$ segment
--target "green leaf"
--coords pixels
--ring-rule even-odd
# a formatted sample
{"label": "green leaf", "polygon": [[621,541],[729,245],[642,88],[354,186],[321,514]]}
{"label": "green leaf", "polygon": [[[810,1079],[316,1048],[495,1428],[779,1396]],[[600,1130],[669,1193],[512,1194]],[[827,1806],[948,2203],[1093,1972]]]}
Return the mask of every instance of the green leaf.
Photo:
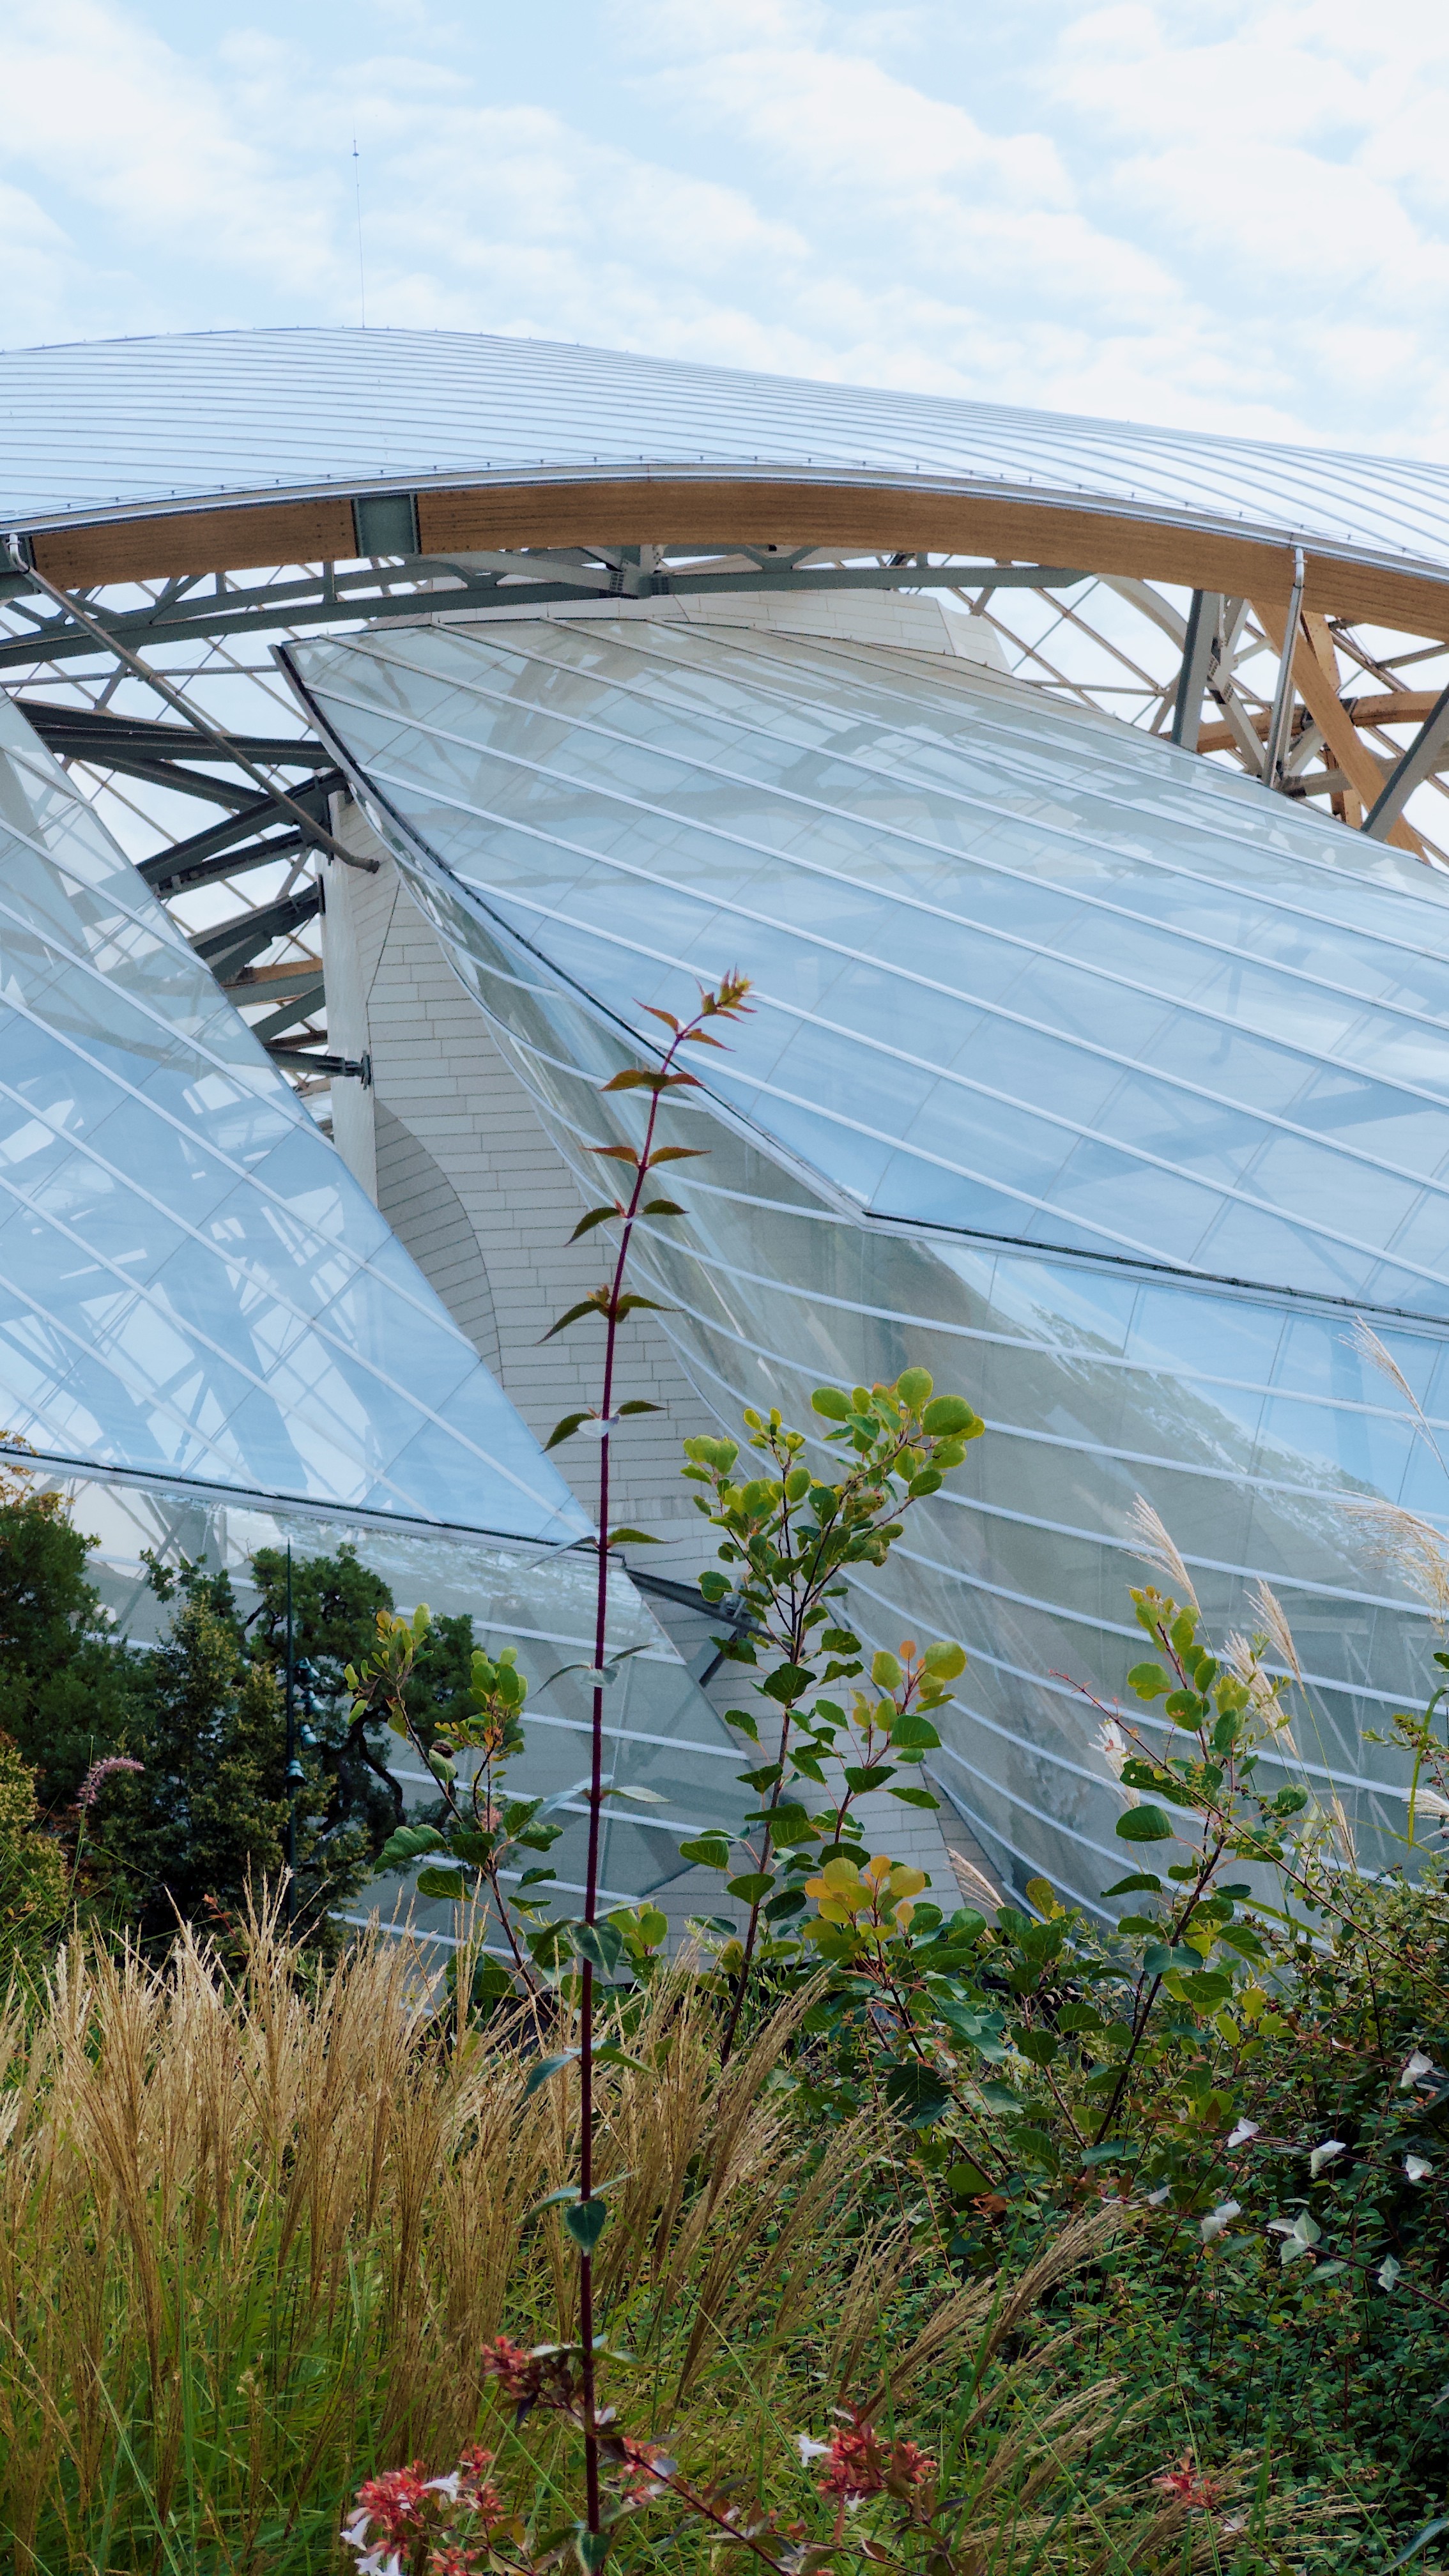
{"label": "green leaf", "polygon": [[1156,1662],[1143,1662],[1129,1669],[1127,1676],[1128,1683],[1137,1696],[1148,1701],[1162,1696],[1173,1687],[1170,1676]]}
{"label": "green leaf", "polygon": [[586,2576],[599,2576],[605,2564],[611,2543],[611,2534],[607,2531],[591,2533],[585,2525],[578,2525],[574,2533],[574,2547]]}
{"label": "green leaf", "polygon": [[893,1748],[915,1751],[922,1751],[939,1748],[941,1740],[938,1733],[929,1720],[916,1711],[908,1710],[899,1715],[892,1725],[890,1739]]}
{"label": "green leaf", "polygon": [[912,2128],[924,2128],[939,2120],[950,2106],[951,2095],[935,2071],[913,2058],[889,2068],[885,2078],[884,2091],[891,2108]]}
{"label": "green leaf", "polygon": [[575,1242],[602,1223],[622,1216],[624,1211],[615,1203],[593,1207],[578,1223],[569,1238],[570,1243]]}
{"label": "green leaf", "polygon": [[878,1649],[872,1656],[870,1669],[872,1682],[875,1688],[884,1694],[891,1693],[900,1688],[903,1678],[902,1669],[897,1658],[886,1649]]}
{"label": "green leaf", "polygon": [[654,1535],[626,1525],[615,1529],[609,1533],[606,1545],[610,1548],[624,1544],[658,1544],[662,1542]]}
{"label": "green leaf", "polygon": [[812,1409],[828,1419],[843,1422],[850,1418],[852,1409],[849,1399],[837,1388],[822,1388],[814,1391],[811,1398]]}
{"label": "green leaf", "polygon": [[1388,2565],[1390,2571],[1408,2566],[1426,2546],[1449,2529],[1449,2515],[1436,2517],[1423,2526],[1408,2545]]}
{"label": "green leaf", "polygon": [[966,1668],[968,1659],[964,1648],[956,1641],[940,1641],[927,1647],[922,1660],[926,1672],[935,1682],[955,1680]]}
{"label": "green leaf", "polygon": [[648,1215],[682,1216],[687,1212],[677,1203],[667,1198],[660,1197],[644,1203],[641,1214]]}
{"label": "green leaf", "polygon": [[814,1839],[816,1829],[808,1812],[800,1803],[782,1800],[765,1821],[772,1846],[783,1848]]}
{"label": "green leaf", "polygon": [[1045,2030],[1018,2028],[1011,2033],[1012,2041],[1019,2054],[1030,2064],[1043,2067],[1050,2066],[1058,2052],[1060,2043],[1053,2034]]}
{"label": "green leaf", "polygon": [[776,1883],[773,1875],[765,1873],[751,1873],[727,1881],[727,1892],[736,1897],[742,1903],[752,1905],[767,1896]]}
{"label": "green leaf", "polygon": [[1131,1893],[1151,1893],[1158,1894],[1162,1893],[1162,1880],[1151,1874],[1136,1873],[1124,1878],[1102,1893],[1106,1899]]}
{"label": "green leaf", "polygon": [[545,1342],[586,1316],[602,1316],[605,1311],[600,1301],[603,1292],[596,1292],[572,1307],[556,1320],[541,1339]]}
{"label": "green leaf", "polygon": [[845,1784],[853,1795],[867,1793],[881,1786],[893,1776],[895,1766],[879,1763],[868,1765],[847,1765],[843,1773]]}
{"label": "green leaf", "polygon": [[761,1685],[762,1690],[780,1705],[785,1706],[792,1704],[811,1686],[815,1677],[810,1668],[796,1663],[787,1663],[778,1667],[767,1676]]}
{"label": "green leaf", "polygon": [[420,1871],[416,1883],[418,1894],[427,1899],[440,1899],[450,1901],[462,1901],[472,1893],[472,1882],[462,1870],[428,1866]]}
{"label": "green leaf", "polygon": [[546,1452],[573,1435],[583,1422],[597,1418],[592,1411],[584,1410],[562,1417],[553,1429],[544,1445]]}
{"label": "green leaf", "polygon": [[919,1787],[892,1786],[888,1793],[899,1801],[921,1808],[934,1810],[939,1808],[940,1802],[930,1791]]}
{"label": "green leaf", "polygon": [[902,1372],[895,1383],[895,1392],[901,1404],[916,1414],[929,1402],[933,1392],[933,1380],[929,1372],[921,1367],[911,1367]]}
{"label": "green leaf", "polygon": [[563,2053],[539,2060],[531,2069],[525,2083],[523,2099],[528,2099],[558,2072],[577,2060],[581,2052],[576,2047]]}
{"label": "green leaf", "polygon": [[1118,1838],[1134,1843],[1157,1842],[1174,1838],[1173,1827],[1161,1810],[1153,1805],[1140,1805],[1124,1812],[1116,1821],[1115,1831]]}
{"label": "green leaf", "polygon": [[574,1926],[574,1945],[577,1953],[599,1971],[608,1975],[617,1967],[623,1955],[623,1941],[617,1930],[607,1922],[591,1924],[582,1921]]}
{"label": "green leaf", "polygon": [[933,1438],[973,1438],[984,1431],[984,1424],[967,1401],[960,1396],[939,1396],[926,1406],[921,1418],[924,1431]]}
{"label": "green leaf", "polygon": [[662,1412],[664,1408],[648,1400],[636,1399],[621,1404],[618,1409],[619,1418]]}
{"label": "green leaf", "polygon": [[630,1291],[619,1298],[614,1310],[617,1319],[621,1319],[633,1310],[644,1310],[664,1312],[675,1311],[661,1302]]}
{"label": "green leaf", "polygon": [[723,1834],[708,1833],[678,1845],[680,1857],[688,1862],[716,1869],[724,1869],[728,1864],[731,1845]]}
{"label": "green leaf", "polygon": [[608,2212],[605,2202],[596,2195],[587,2200],[574,2202],[563,2210],[563,2225],[584,2256],[591,2256],[607,2222]]}
{"label": "green leaf", "polygon": [[443,1835],[433,1826],[400,1827],[391,1834],[380,1853],[374,1866],[375,1873],[405,1868],[425,1853],[446,1850],[448,1846]]}

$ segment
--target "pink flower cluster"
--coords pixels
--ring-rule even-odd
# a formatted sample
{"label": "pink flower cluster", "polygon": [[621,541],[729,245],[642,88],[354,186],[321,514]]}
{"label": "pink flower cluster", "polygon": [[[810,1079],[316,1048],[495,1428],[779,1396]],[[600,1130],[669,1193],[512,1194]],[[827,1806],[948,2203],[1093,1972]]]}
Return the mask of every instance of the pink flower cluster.
{"label": "pink flower cluster", "polygon": [[1151,2480],[1152,2485],[1173,2501],[1180,2502],[1192,2510],[1209,2510],[1219,2502],[1221,2497],[1220,2482],[1211,2475],[1198,2475],[1190,2453],[1184,2453],[1175,2467],[1166,2469]]}
{"label": "pink flower cluster", "polygon": [[935,2462],[908,2439],[884,2443],[871,2423],[865,2417],[855,2417],[837,2427],[825,2445],[809,2444],[809,2453],[823,2457],[825,2466],[817,2482],[821,2492],[852,2504],[884,2492],[908,2498],[934,2473]]}
{"label": "pink flower cluster", "polygon": [[76,1794],[76,1806],[86,1811],[95,1805],[100,1791],[107,1779],[121,1773],[142,1774],[145,1767],[139,1760],[117,1755],[103,1758],[92,1765],[85,1776]]}
{"label": "pink flower cluster", "polygon": [[[410,2576],[421,2564],[430,2576],[479,2576],[488,2563],[488,2538],[505,2516],[504,2503],[487,2475],[494,2454],[476,2445],[464,2452],[456,2469],[443,2477],[427,2478],[421,2461],[383,2473],[358,2488],[353,2514],[342,2530],[343,2543],[357,2556],[356,2576]],[[460,2517],[466,2517],[471,2528],[459,2529]]]}

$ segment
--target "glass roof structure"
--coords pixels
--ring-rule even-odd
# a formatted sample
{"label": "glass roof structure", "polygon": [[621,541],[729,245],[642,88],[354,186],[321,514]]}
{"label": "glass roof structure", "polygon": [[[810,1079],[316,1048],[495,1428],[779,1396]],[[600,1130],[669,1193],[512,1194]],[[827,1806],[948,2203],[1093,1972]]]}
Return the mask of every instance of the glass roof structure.
{"label": "glass roof structure", "polygon": [[[445,1538],[399,1521],[363,1523],[353,1516],[143,1480],[51,1475],[43,1480],[68,1495],[74,1523],[95,1540],[91,1570],[103,1602],[127,1638],[149,1644],[165,1629],[167,1616],[150,1587],[145,1550],[169,1563],[181,1556],[229,1571],[243,1618],[259,1599],[250,1561],[261,1548],[291,1547],[298,1560],[354,1545],[408,1613],[425,1597],[435,1616],[467,1614],[477,1642],[491,1652],[512,1644],[530,1684],[525,1747],[509,1774],[519,1793],[557,1799],[563,1832],[551,1855],[566,1900],[583,1886],[592,1690],[583,1675],[593,1661],[594,1566],[584,1553],[531,1551],[456,1532]],[[617,1785],[648,1788],[647,1807],[606,1803],[602,1818],[601,1879],[607,1902],[632,1901],[680,1876],[680,1836],[738,1816],[744,1805],[736,1749],[626,1574],[611,1570],[608,1627],[616,1672],[605,1706],[607,1772]],[[445,1900],[419,1900],[408,1878],[386,1877],[366,1889],[358,1921],[382,1918],[448,1946],[456,1932],[456,1909]],[[436,1789],[409,1749],[392,1748],[391,1766],[409,1804],[428,1805]]]}
{"label": "glass roof structure", "polygon": [[[480,1640],[515,1643],[536,1690],[519,1788],[566,1799],[556,1862],[566,1892],[582,1875],[585,1808],[567,1795],[586,1772],[594,1581],[590,1521],[431,1288],[168,916],[16,711],[0,700],[0,1438],[28,1442],[38,1474],[71,1493],[78,1525],[96,1538],[96,1579],[126,1634],[143,1642],[155,1615],[142,1549],[230,1567],[243,1594],[256,1547],[292,1544],[300,1557],[354,1544],[405,1606],[470,1613]],[[608,1735],[617,1779],[650,1783],[656,1807],[607,1816],[604,1874],[613,1897],[632,1897],[679,1875],[678,1839],[738,1807],[729,1738],[626,1575],[610,1578]],[[453,1911],[384,1882],[378,1903],[445,1940]],[[409,1797],[432,1788],[403,1769]]]}
{"label": "glass roof structure", "polygon": [[6,353],[0,460],[0,525],[23,529],[193,505],[352,491],[556,480],[584,482],[659,473],[846,481],[1060,499],[1194,528],[1302,541],[1326,553],[1449,569],[1449,469],[917,395],[826,384],[538,341],[448,332],[300,329],[217,332],[58,346]]}
{"label": "glass roof structure", "polygon": [[[941,1780],[1003,1863],[1042,1867],[1089,1899],[1101,1885],[1116,1804],[1073,1681],[1114,1692],[1129,1660],[1134,1496],[1146,1495],[1176,1538],[1211,1618],[1251,1628],[1251,1587],[1265,1577],[1284,1600],[1311,1692],[1309,1770],[1333,1781],[1368,1838],[1393,1822],[1402,1787],[1363,1733],[1417,1687],[1428,1642],[1425,1610],[1371,1556],[1362,1509],[1391,1501],[1449,1522],[1449,1485],[1434,1444],[1449,1423],[1448,899],[1413,862],[1105,719],[1061,706],[980,670],[878,648],[658,623],[563,620],[409,630],[290,649],[296,681],[567,1154],[577,1163],[626,1111],[596,1084],[649,1038],[644,1004],[675,1006],[733,964],[755,977],[757,1012],[711,1069],[712,1104],[694,1114],[710,1160],[681,1167],[688,1224],[660,1227],[647,1254],[673,1337],[699,1389],[726,1419],[764,1396],[803,1418],[812,1384],[890,1376],[910,1360],[971,1395],[989,1422],[959,1490],[928,1505],[867,1612],[882,1634],[959,1634],[972,1654],[971,1696],[942,1759]],[[1425,1438],[1354,1336],[1367,1317],[1425,1412]]]}
{"label": "glass roof structure", "polygon": [[46,1455],[564,1542],[583,1534],[588,1522],[441,1304],[170,919],[14,708],[0,704],[0,1425]]}

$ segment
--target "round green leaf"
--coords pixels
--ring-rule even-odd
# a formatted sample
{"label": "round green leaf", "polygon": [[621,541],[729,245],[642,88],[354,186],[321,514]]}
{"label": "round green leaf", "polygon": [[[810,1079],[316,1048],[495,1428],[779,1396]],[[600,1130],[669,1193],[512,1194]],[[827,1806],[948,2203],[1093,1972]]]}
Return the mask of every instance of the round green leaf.
{"label": "round green leaf", "polygon": [[927,1405],[922,1416],[923,1427],[928,1435],[939,1438],[962,1437],[971,1438],[985,1428],[971,1406],[964,1398],[957,1396],[939,1396]]}
{"label": "round green leaf", "polygon": [[1116,1820],[1115,1831],[1118,1837],[1132,1843],[1150,1843],[1173,1838],[1173,1827],[1161,1809],[1148,1804],[1128,1809]]}

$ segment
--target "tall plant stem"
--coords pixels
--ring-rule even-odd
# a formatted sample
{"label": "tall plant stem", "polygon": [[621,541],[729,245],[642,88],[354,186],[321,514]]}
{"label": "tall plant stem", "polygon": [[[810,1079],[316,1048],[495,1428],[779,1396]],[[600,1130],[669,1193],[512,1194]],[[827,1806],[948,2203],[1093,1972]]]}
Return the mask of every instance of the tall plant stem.
{"label": "tall plant stem", "polygon": [[[588,1833],[584,1920],[591,1927],[597,1921],[602,1808],[604,1791],[604,1673],[607,1639],[611,1416],[621,1297],[633,1231],[645,1186],[663,1091],[654,1090],[624,1219],[606,1312],[598,1493],[598,1544]],[[601,2532],[599,2456],[596,2422],[594,2287],[591,2255],[583,2252],[580,2263],[580,2318],[581,2370],[585,2431],[586,2518],[591,2535]],[[586,1957],[581,1980],[579,2203],[592,2198],[595,2125],[593,2070],[595,1970]],[[687,1030],[675,1034],[662,1060],[661,1075],[668,1078]]]}

